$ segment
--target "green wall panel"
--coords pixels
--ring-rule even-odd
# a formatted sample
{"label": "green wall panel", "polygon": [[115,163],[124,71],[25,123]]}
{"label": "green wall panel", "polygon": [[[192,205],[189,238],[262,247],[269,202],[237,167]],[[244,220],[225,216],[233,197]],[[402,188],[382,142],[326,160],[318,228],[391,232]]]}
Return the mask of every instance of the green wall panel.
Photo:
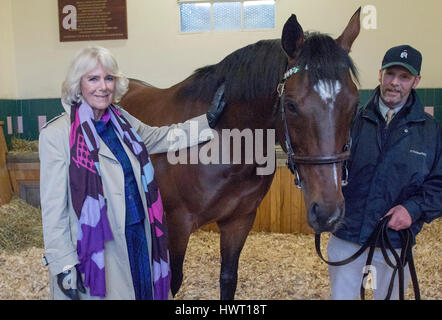
{"label": "green wall panel", "polygon": [[[34,140],[38,139],[39,132],[38,127],[38,116],[45,116],[48,121],[64,111],[59,98],[54,99],[37,99],[15,100],[0,100],[0,121],[4,121],[4,134],[9,147],[12,136],[20,137],[25,139]],[[439,122],[442,123],[442,88],[422,88],[416,90],[425,106],[434,106],[434,115]],[[372,90],[363,89],[359,90],[360,104],[365,104],[371,95]],[[7,117],[11,117],[13,133],[8,135],[7,131]],[[23,127],[23,133],[18,133],[18,126],[17,121],[18,117],[22,117]]]}
{"label": "green wall panel", "polygon": [[[9,148],[12,136],[30,140],[37,140],[39,135],[38,120],[38,116],[46,116],[46,119],[49,120],[58,115],[64,111],[60,99],[29,99],[25,100],[0,100],[0,121],[4,121],[4,134]],[[7,121],[7,117],[11,117],[12,127],[12,134],[8,134]],[[18,117],[22,117],[23,132],[19,134]]]}

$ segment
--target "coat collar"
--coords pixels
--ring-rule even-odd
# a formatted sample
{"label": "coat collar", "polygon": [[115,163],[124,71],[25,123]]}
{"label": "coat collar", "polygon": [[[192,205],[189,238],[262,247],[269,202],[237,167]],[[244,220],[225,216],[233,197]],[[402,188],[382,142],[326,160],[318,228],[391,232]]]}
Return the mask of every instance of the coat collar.
{"label": "coat collar", "polygon": [[110,159],[114,161],[114,162],[118,162],[117,158],[115,156],[109,148],[99,136],[100,149],[99,147],[98,154],[100,155]]}
{"label": "coat collar", "polygon": [[67,104],[66,103],[62,101],[62,105],[66,113],[70,116],[71,112],[71,105]]}
{"label": "coat collar", "polygon": [[[401,120],[401,122],[418,122],[423,121],[426,119],[423,105],[416,91],[413,88],[409,97],[401,112],[405,112],[406,114]],[[380,112],[378,107],[380,91],[380,86],[378,86],[373,92],[365,106],[363,108],[362,116],[369,119],[374,122],[379,123],[381,117]]]}

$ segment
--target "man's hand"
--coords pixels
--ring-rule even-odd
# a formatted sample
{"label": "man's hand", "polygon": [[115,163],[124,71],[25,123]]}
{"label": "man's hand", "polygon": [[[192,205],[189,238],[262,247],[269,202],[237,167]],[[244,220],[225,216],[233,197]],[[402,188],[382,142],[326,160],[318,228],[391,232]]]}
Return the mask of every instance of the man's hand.
{"label": "man's hand", "polygon": [[406,208],[401,205],[397,205],[389,210],[385,216],[382,218],[384,218],[391,215],[391,218],[387,226],[392,229],[396,231],[406,229],[410,227],[412,223],[412,219]]}
{"label": "man's hand", "polygon": [[80,300],[78,290],[83,293],[86,293],[82,280],[80,273],[75,266],[68,266],[64,268],[63,272],[57,275],[57,283],[62,292],[69,298],[72,300]]}

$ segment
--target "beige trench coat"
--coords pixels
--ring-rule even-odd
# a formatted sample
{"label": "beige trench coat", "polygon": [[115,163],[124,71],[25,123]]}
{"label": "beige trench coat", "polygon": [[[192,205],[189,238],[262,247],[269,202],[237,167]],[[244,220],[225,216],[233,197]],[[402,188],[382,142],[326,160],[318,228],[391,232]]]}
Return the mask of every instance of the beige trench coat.
{"label": "beige trench coat", "polygon": [[[40,190],[45,254],[46,260],[49,266],[51,295],[53,299],[67,299],[56,283],[56,275],[62,272],[66,266],[72,266],[79,263],[76,250],[78,220],[73,208],[70,190],[69,177],[70,152],[69,147],[70,121],[70,106],[64,105],[66,112],[46,124],[41,131],[39,139],[40,173]],[[100,139],[99,159],[103,182],[104,196],[107,200],[108,216],[114,239],[105,243],[106,299],[135,299],[125,237],[125,211],[124,178],[122,167],[105,143]],[[174,150],[204,142],[212,138],[210,129],[205,115],[191,119],[182,124],[160,127],[149,127],[130,115],[125,110],[119,109],[143,140],[150,154],[166,152],[171,150],[169,140],[173,139],[174,129],[178,128],[190,133],[190,121],[198,121],[199,133],[203,130],[210,135],[202,134],[192,141],[182,142],[186,145],[175,145]],[[123,142],[121,142],[131,162],[136,178],[140,194],[144,194],[141,182],[139,162]],[[145,227],[148,248],[151,255],[151,239],[149,218],[146,213]],[[90,297],[88,288],[86,294],[80,294],[80,299],[100,299],[96,297]],[[141,196],[143,204],[147,213],[145,197]]]}

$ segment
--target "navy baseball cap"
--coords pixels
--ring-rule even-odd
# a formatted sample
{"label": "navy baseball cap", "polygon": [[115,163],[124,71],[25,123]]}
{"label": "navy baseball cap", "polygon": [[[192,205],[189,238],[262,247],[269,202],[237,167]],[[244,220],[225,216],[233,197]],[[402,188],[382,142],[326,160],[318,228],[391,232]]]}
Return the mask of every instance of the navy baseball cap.
{"label": "navy baseball cap", "polygon": [[414,48],[408,45],[401,45],[389,49],[386,53],[383,59],[382,64],[382,69],[398,65],[404,67],[411,73],[415,76],[418,76],[420,73],[422,60],[422,56],[420,52]]}

